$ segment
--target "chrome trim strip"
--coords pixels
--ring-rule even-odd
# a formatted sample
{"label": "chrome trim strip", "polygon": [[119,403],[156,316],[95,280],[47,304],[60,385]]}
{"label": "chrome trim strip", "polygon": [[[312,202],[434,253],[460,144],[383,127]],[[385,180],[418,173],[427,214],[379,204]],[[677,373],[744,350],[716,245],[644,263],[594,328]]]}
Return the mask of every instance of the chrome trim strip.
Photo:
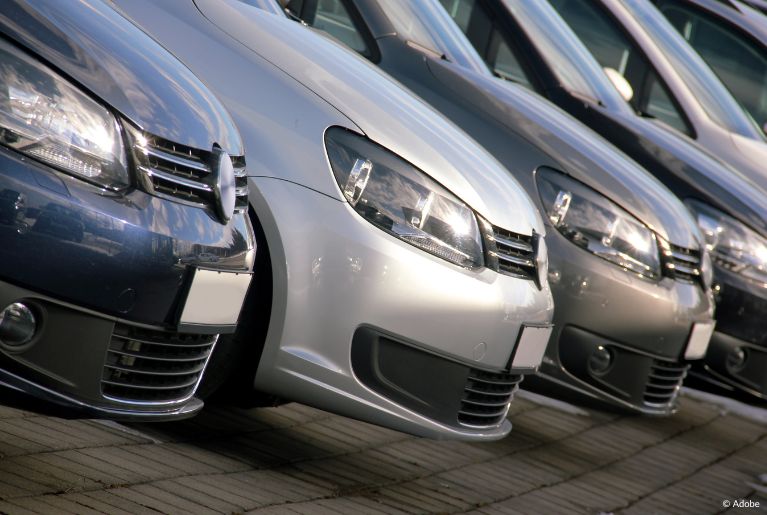
{"label": "chrome trim strip", "polygon": [[532,245],[524,242],[518,241],[509,240],[500,236],[495,233],[494,238],[497,244],[501,244],[522,251],[531,253],[535,251],[534,250]]}
{"label": "chrome trim strip", "polygon": [[204,183],[181,177],[152,168],[142,167],[142,170],[150,176],[154,176],[172,183],[200,191],[209,193],[213,191],[212,187]]}
{"label": "chrome trim strip", "polygon": [[158,159],[170,162],[176,165],[194,169],[202,172],[209,173],[211,172],[211,168],[204,163],[190,159],[188,159],[159,150],[155,147],[146,146],[148,147],[138,147],[148,155]]}

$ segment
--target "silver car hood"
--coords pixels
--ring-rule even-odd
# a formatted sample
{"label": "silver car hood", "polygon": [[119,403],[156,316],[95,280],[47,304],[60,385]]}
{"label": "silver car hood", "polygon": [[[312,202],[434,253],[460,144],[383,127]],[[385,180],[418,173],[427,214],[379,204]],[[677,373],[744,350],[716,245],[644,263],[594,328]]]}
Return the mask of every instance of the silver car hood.
{"label": "silver car hood", "polygon": [[[441,115],[374,66],[344,47],[286,18],[278,17],[235,0],[193,0],[203,15],[217,27],[247,48],[283,71],[340,112],[372,140],[394,152],[431,176],[493,224],[521,234],[543,233],[545,229],[541,217],[524,190],[496,160],[472,139]],[[303,185],[340,199],[340,193],[335,184],[318,175],[300,178]]]}

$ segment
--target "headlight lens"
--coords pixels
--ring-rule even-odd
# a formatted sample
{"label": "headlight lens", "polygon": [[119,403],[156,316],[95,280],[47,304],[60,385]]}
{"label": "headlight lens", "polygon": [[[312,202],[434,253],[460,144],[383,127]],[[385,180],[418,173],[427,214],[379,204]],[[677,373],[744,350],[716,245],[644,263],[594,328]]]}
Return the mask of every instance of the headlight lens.
{"label": "headlight lens", "polygon": [[342,128],[332,128],[326,131],[326,146],[332,170],[344,195],[353,208],[364,218],[379,228],[421,249],[462,267],[471,268],[483,266],[483,243],[477,218],[472,210],[447,190],[420,171],[399,157],[366,139]]}
{"label": "headlight lens", "polygon": [[739,274],[763,287],[767,287],[767,240],[735,219],[703,203],[695,201],[686,201],[687,206],[692,212],[704,236],[706,246],[716,264],[732,272]]}
{"label": "headlight lens", "polygon": [[112,189],[124,187],[129,184],[124,146],[117,120],[110,112],[74,87],[64,79],[41,63],[8,44],[0,40],[0,143],[70,174]]}
{"label": "headlight lens", "polygon": [[580,183],[558,172],[542,169],[537,172],[538,189],[549,220],[559,232],[577,245],[627,270],[648,278],[657,279],[661,276],[660,255],[655,234],[641,222],[606,198]]}

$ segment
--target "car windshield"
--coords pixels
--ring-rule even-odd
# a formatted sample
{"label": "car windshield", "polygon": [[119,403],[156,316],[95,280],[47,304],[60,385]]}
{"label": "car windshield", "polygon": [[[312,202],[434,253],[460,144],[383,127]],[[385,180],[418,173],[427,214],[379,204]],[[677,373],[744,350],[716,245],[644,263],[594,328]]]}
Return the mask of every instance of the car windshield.
{"label": "car windshield", "polygon": [[629,108],[626,103],[612,84],[596,60],[557,12],[545,1],[513,0],[502,0],[505,5],[544,57],[564,87],[571,91],[595,100],[611,108]]}
{"label": "car windshield", "polygon": [[627,9],[642,26],[681,77],[699,103],[713,121],[730,131],[751,139],[764,140],[764,135],[753,120],[732,96],[711,69],[655,7],[645,0],[622,0]]}
{"label": "car windshield", "polygon": [[448,15],[438,0],[422,0],[415,2],[411,0],[386,0],[380,4],[397,32],[406,39],[421,46],[444,55],[451,61],[461,66],[483,74],[490,74],[489,69],[468,40]]}

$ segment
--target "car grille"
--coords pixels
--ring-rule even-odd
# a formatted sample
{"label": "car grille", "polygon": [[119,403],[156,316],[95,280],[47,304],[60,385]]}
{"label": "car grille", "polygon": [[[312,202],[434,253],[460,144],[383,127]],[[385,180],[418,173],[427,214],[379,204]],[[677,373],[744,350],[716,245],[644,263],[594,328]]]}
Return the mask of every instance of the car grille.
{"label": "car grille", "polygon": [[664,263],[663,269],[666,276],[683,282],[694,283],[700,282],[702,277],[701,268],[701,253],[697,250],[693,250],[669,244],[665,244],[663,249]]}
{"label": "car grille", "polygon": [[119,324],[114,329],[107,355],[102,378],[102,392],[105,397],[122,402],[161,404],[181,402],[188,399],[194,394],[210,355],[217,339],[217,335],[184,334],[140,329]]}
{"label": "car grille", "polygon": [[503,274],[534,281],[537,281],[536,252],[534,242],[534,236],[527,236],[518,234],[493,226],[492,241],[488,241],[490,255],[498,260],[498,271]]}
{"label": "car grille", "polygon": [[656,358],[651,366],[650,372],[644,394],[644,401],[647,405],[655,407],[665,406],[671,404],[675,401],[687,372],[689,366],[674,362],[657,360]]}
{"label": "car grille", "polygon": [[[152,193],[186,203],[201,207],[211,207],[215,205],[214,190],[211,165],[212,152],[200,150],[178,144],[153,136],[134,136],[134,141],[139,142],[134,144],[136,157],[139,163],[139,169],[144,173],[147,189]],[[248,189],[245,164],[245,158],[241,156],[231,156],[235,177],[236,199],[235,212],[245,212],[248,207]]]}
{"label": "car grille", "polygon": [[493,373],[479,370],[471,369],[467,380],[461,405],[458,415],[458,421],[462,424],[475,427],[485,427],[494,426],[502,422],[508,412],[509,404],[522,379],[522,375],[514,375],[506,373]]}

